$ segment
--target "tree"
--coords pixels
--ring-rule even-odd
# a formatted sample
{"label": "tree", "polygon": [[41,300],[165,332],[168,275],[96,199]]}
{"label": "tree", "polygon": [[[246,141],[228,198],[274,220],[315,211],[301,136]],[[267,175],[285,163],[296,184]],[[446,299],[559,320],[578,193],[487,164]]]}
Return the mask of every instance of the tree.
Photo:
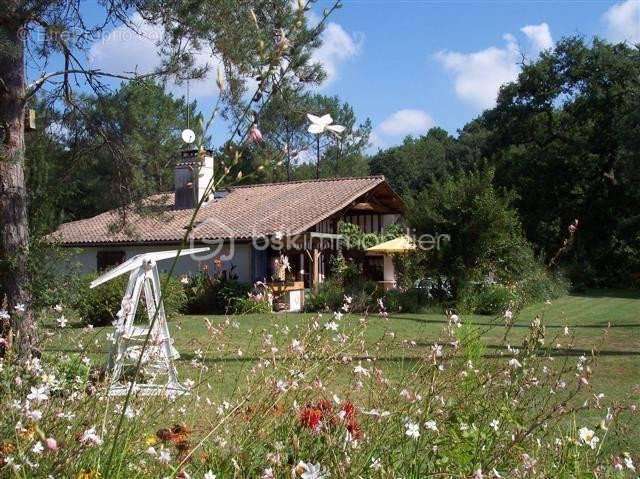
{"label": "tree", "polygon": [[496,183],[514,190],[517,195],[514,204],[521,215],[527,236],[548,259],[556,253],[567,233],[567,228],[575,219],[579,219],[579,229],[570,264],[574,279],[587,284],[628,285],[632,274],[640,271],[640,180],[640,49],[626,44],[613,45],[597,39],[589,46],[581,38],[566,38],[557,43],[554,49],[543,53],[539,60],[524,67],[517,80],[501,90],[496,108],[485,113],[479,121],[490,131],[484,153],[496,167]]}
{"label": "tree", "polygon": [[276,164],[262,176],[265,181],[274,181],[315,178],[316,174],[315,160],[310,159],[316,157],[316,136],[307,131],[309,124],[307,113],[319,115],[330,114],[336,124],[345,125],[345,131],[338,137],[331,135],[322,136],[320,145],[321,154],[320,177],[358,176],[367,175],[368,168],[364,152],[371,130],[371,125],[368,119],[359,126],[352,107],[335,96],[315,95],[299,89],[285,88],[278,91],[268,106],[261,114],[259,122],[265,141],[255,153],[257,160],[283,157],[284,175],[281,167]]}
{"label": "tree", "polygon": [[[78,135],[74,145],[75,159],[74,163],[77,194],[73,197],[85,199],[82,209],[73,212],[75,216],[86,217],[110,209],[115,205],[139,205],[150,195],[171,190],[173,186],[173,167],[184,144],[180,137],[181,128],[189,125],[200,138],[203,134],[201,126],[204,119],[194,100],[189,106],[183,98],[176,98],[152,79],[124,85],[113,93],[85,98],[85,114],[75,118],[75,122],[67,127]],[[114,158],[105,146],[106,142],[116,145],[121,154]],[[127,187],[123,188],[121,178],[126,178]],[[106,133],[105,137],[97,133],[100,129]],[[209,144],[206,137],[202,143]]]}
{"label": "tree", "polygon": [[494,173],[490,170],[457,174],[434,182],[426,189],[418,193],[410,206],[408,221],[418,234],[449,235],[448,239],[441,242],[440,247],[428,253],[428,271],[452,279],[456,288],[470,279],[482,280],[488,275],[504,283],[522,277],[533,258],[533,253],[525,238],[517,213],[510,205],[513,197],[497,192],[493,185]]}
{"label": "tree", "polygon": [[[395,190],[403,196],[409,196],[416,192],[421,191],[433,182],[444,178],[459,171],[464,171],[479,161],[479,151],[473,142],[457,140],[441,128],[431,128],[425,135],[415,138],[408,136],[404,141],[402,145],[378,152],[369,159],[371,174],[381,174],[385,176]],[[468,132],[461,134],[460,138],[468,138],[472,135]]]}
{"label": "tree", "polygon": [[[0,223],[3,262],[6,266],[5,287],[11,320],[3,321],[1,333],[22,358],[29,357],[36,345],[36,329],[29,290],[28,257],[29,236],[27,214],[28,187],[25,183],[24,164],[25,154],[24,121],[26,104],[39,91],[82,114],[83,106],[73,91],[73,85],[83,84],[99,95],[107,90],[106,78],[139,81],[150,77],[173,74],[180,80],[204,75],[208,67],[195,64],[194,56],[201,51],[222,58],[229,85],[223,94],[228,116],[236,119],[233,135],[242,142],[246,124],[253,122],[253,110],[267,102],[274,88],[287,81],[313,82],[321,78],[321,67],[309,63],[311,49],[319,44],[318,35],[324,23],[325,14],[318,27],[308,28],[304,18],[308,3],[297,9],[287,0],[254,0],[242,3],[214,0],[192,3],[179,2],[110,0],[101,4],[103,17],[92,23],[85,15],[79,0],[38,0],[34,1],[8,0],[0,13],[0,123],[3,139],[0,161]],[[123,75],[91,69],[82,62],[91,44],[106,27],[122,24],[132,27],[129,18],[135,11],[149,23],[164,26],[165,35],[161,41],[162,63],[156,71]],[[27,85],[25,61],[34,59],[29,68],[48,65],[52,56],[63,66],[58,70],[41,73],[33,83]],[[254,78],[258,83],[256,94],[247,101],[243,100],[247,78]],[[117,145],[104,141],[114,157],[123,156]],[[109,136],[100,128],[99,133],[106,140]]]}

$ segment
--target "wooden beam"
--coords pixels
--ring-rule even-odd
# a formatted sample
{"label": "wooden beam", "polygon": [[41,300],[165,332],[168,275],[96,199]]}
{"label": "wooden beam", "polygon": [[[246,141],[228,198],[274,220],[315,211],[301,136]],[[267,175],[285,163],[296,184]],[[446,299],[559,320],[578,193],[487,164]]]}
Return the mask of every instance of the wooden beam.
{"label": "wooden beam", "polygon": [[313,292],[317,292],[319,287],[320,265],[320,252],[315,246],[312,253],[313,257],[313,266],[312,285]]}

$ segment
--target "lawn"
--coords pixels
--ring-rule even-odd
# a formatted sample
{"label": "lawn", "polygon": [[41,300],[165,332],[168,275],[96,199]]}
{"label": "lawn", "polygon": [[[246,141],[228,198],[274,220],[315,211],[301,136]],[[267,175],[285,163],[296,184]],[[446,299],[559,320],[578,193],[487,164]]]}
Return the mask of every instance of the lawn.
{"label": "lawn", "polygon": [[[594,347],[599,349],[599,366],[594,379],[594,386],[615,397],[624,397],[640,387],[640,294],[626,291],[592,291],[586,294],[566,296],[550,303],[530,306],[520,313],[507,336],[507,343],[517,347],[526,332],[530,321],[537,315],[541,317],[547,329],[547,337],[551,344],[560,343],[556,351],[558,356],[578,357],[583,354],[589,355]],[[181,356],[177,364],[183,375],[189,375],[189,363],[195,356],[195,351],[201,350],[204,362],[216,371],[224,364],[227,374],[218,378],[213,393],[225,394],[230,390],[239,370],[251,366],[262,353],[262,334],[267,333],[273,328],[288,328],[293,332],[308,322],[318,320],[321,324],[330,320],[330,315],[300,314],[251,315],[231,317],[217,316],[181,316],[171,322],[172,335]],[[370,345],[393,333],[394,337],[386,342],[391,345],[378,360],[394,363],[400,368],[404,361],[419,357],[431,347],[447,320],[443,314],[398,314],[390,314],[388,321],[372,313],[367,319],[366,340]],[[47,345],[48,352],[85,353],[97,362],[103,362],[108,351],[106,336],[112,327],[95,328],[90,333],[79,324],[73,324],[61,335],[56,334]],[[464,323],[482,328],[486,355],[499,356],[504,353],[503,338],[506,331],[501,322],[491,317],[474,315],[461,318]],[[225,333],[219,340],[209,334],[206,319],[214,326],[226,325]],[[563,348],[565,325],[575,337],[575,347],[570,350]],[[363,315],[346,315],[343,323],[358,322]]]}
{"label": "lawn", "polygon": [[[603,393],[610,399],[636,399],[640,390],[640,294],[621,291],[592,291],[587,294],[566,296],[549,303],[530,306],[519,314],[505,338],[504,320],[484,316],[462,316],[462,324],[474,326],[483,333],[484,355],[497,360],[508,353],[508,345],[519,346],[528,329],[530,321],[538,314],[547,327],[546,344],[554,346],[554,355],[560,360],[575,362],[582,354],[589,356],[594,348],[599,352],[598,366],[592,379],[593,393]],[[271,314],[229,317],[219,316],[181,316],[171,322],[172,335],[181,356],[177,363],[181,381],[191,379],[206,388],[208,398],[214,403],[231,398],[247,372],[256,366],[261,358],[278,357],[263,343],[269,332],[280,331],[272,346],[286,349],[298,330],[302,331],[311,322],[317,321],[321,327],[333,317],[329,314]],[[428,352],[447,321],[445,314],[391,314],[387,320],[373,313],[367,317],[362,340],[348,352],[352,357],[366,361],[373,360],[383,365],[387,373],[401,378],[405,371]],[[89,331],[80,324],[73,324],[65,330],[52,332],[46,350],[47,354],[82,353],[90,357],[94,364],[103,364],[108,350],[106,336],[112,327],[96,328]],[[333,390],[347,395],[352,366],[348,366],[334,375]],[[363,321],[362,315],[354,314],[343,317],[340,327],[348,329]],[[207,365],[206,372],[192,366],[193,359]],[[574,348],[564,347],[575,334]],[[640,435],[631,441],[640,446]],[[640,431],[640,423],[629,427]]]}

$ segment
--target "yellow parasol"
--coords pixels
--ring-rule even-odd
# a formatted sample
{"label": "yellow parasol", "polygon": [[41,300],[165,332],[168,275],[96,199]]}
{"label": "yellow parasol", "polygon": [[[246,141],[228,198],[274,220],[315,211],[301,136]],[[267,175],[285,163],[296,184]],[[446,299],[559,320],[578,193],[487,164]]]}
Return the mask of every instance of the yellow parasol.
{"label": "yellow parasol", "polygon": [[394,254],[404,253],[415,250],[416,246],[414,240],[410,237],[405,235],[376,245],[367,249],[367,253]]}

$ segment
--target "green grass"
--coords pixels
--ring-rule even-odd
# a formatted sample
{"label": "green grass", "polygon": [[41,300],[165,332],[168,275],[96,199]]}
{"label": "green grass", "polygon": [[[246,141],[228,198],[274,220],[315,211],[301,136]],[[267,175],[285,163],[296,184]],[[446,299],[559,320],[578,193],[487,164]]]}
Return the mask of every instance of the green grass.
{"label": "green grass", "polygon": [[[591,380],[592,389],[588,394],[604,393],[610,401],[636,401],[640,390],[640,294],[621,291],[592,291],[587,294],[566,296],[550,303],[530,306],[520,313],[505,339],[504,319],[485,316],[462,316],[463,325],[482,331],[483,354],[491,360],[504,361],[508,353],[506,344],[519,347],[532,319],[539,315],[546,327],[546,344],[552,347],[557,363],[564,361],[574,364],[581,355],[589,356],[594,347],[599,351],[597,370]],[[200,402],[179,419],[191,424],[207,424],[213,428],[216,416],[213,409],[222,401],[237,399],[236,390],[241,390],[245,379],[260,360],[273,356],[262,344],[263,335],[289,328],[290,334],[274,334],[274,341],[281,341],[276,357],[307,329],[308,323],[317,321],[321,326],[333,317],[329,314],[261,314],[232,317],[216,316],[181,316],[170,323],[172,336],[181,355],[177,363],[181,381],[191,379],[201,386],[199,390],[214,404]],[[368,325],[363,331],[362,342],[352,345],[348,353],[356,359],[374,358],[387,377],[398,380],[401,385],[418,360],[429,352],[447,321],[444,314],[426,313],[422,314],[393,314],[386,320],[374,314],[366,318]],[[45,355],[80,354],[89,356],[95,365],[104,365],[108,351],[107,335],[114,328],[106,327],[88,330],[78,323],[62,330],[48,324]],[[337,364],[330,377],[327,389],[344,397],[357,398],[358,393],[351,390],[353,362],[343,367]],[[611,444],[612,450],[636,450],[640,445],[640,419],[634,414],[624,426],[624,443]],[[146,426],[150,428],[171,424],[178,418],[171,418],[160,403],[158,413],[148,419]],[[362,320],[362,315],[354,314],[343,317],[340,327],[353,332]],[[581,414],[580,424],[597,425],[604,414],[601,410]],[[202,360],[208,369],[204,372],[190,365],[198,350],[202,350]],[[210,334],[207,323],[220,333]],[[565,327],[569,328],[570,336],[565,336]],[[572,341],[573,348],[566,347]]]}
{"label": "green grass", "polygon": [[[598,366],[591,383],[594,393],[604,393],[610,399],[621,400],[636,397],[640,391],[640,294],[622,291],[591,291],[586,294],[566,296],[550,303],[530,306],[521,312],[506,338],[506,343],[518,347],[527,331],[529,323],[535,316],[540,316],[547,328],[546,344],[553,346],[558,361],[576,361],[581,354],[590,355],[593,347],[599,351]],[[322,325],[332,317],[326,313],[320,318],[311,314],[268,314],[231,317],[215,316],[182,316],[171,322],[172,335],[181,356],[177,363],[181,379],[189,378],[211,385],[210,396],[214,401],[231,397],[245,373],[256,364],[258,359],[272,356],[270,352],[263,350],[262,337],[277,328],[290,328],[289,342],[296,334],[297,329],[303,330],[308,322],[317,321]],[[375,357],[392,374],[402,375],[407,366],[429,350],[447,321],[444,314],[393,314],[386,320],[375,315],[368,316],[363,346],[350,351],[354,357]],[[91,357],[95,364],[103,364],[108,350],[106,336],[112,327],[96,328],[90,333],[77,324],[61,333],[53,331],[46,348],[46,354],[83,353]],[[483,332],[484,354],[495,359],[508,354],[503,341],[505,330],[502,319],[485,316],[462,316],[463,324],[479,327]],[[189,364],[197,350],[202,350],[204,363],[209,367],[202,375]],[[343,317],[341,327],[346,328],[362,319],[355,314]],[[211,335],[207,330],[206,317],[215,328],[225,329],[223,334]],[[565,325],[575,337],[573,349],[566,348],[570,338],[565,335]],[[375,347],[383,339],[386,347],[378,352]],[[345,369],[344,384],[348,384],[349,370]],[[289,344],[277,344],[277,348],[286,348]],[[640,423],[630,426],[640,430]]]}

